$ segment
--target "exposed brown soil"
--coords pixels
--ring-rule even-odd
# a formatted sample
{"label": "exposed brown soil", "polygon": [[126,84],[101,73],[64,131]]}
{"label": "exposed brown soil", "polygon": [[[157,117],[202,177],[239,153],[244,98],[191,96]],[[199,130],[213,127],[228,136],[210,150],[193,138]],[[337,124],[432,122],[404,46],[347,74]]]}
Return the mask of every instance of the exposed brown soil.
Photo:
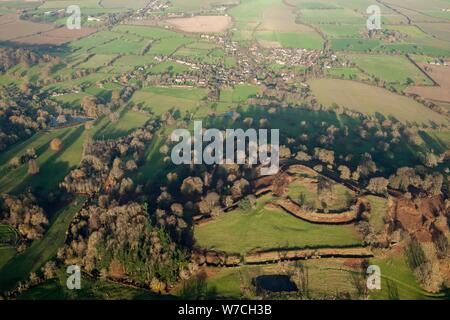
{"label": "exposed brown soil", "polygon": [[446,102],[450,102],[450,67],[444,66],[433,65],[422,63],[418,63],[422,70],[430,76],[439,86],[411,86],[406,89],[404,93],[411,94],[417,94],[425,99]]}
{"label": "exposed brown soil", "polygon": [[37,23],[29,21],[21,20],[20,19],[18,14],[6,14],[1,16],[0,17],[0,41],[10,41],[24,44],[41,45],[47,44],[48,45],[60,45],[86,36],[94,33],[97,29],[89,28],[85,28],[70,30],[65,27],[56,27],[52,24]]}
{"label": "exposed brown soil", "polygon": [[195,17],[183,18],[176,18],[165,20],[165,23],[175,28],[184,32],[197,33],[219,33],[224,32],[231,27],[232,23],[231,17],[227,16],[193,16]]}
{"label": "exposed brown soil", "polygon": [[29,44],[40,44],[59,45],[70,42],[89,35],[97,31],[93,28],[83,28],[79,30],[70,30],[64,27],[56,29],[50,31],[39,34],[14,40],[17,42]]}
{"label": "exposed brown soil", "polygon": [[433,239],[433,235],[440,231],[445,234],[449,232],[449,228],[447,222],[449,215],[445,207],[444,202],[440,196],[433,196],[435,197],[419,198],[414,201],[404,198],[400,198],[396,199],[393,205],[389,209],[389,215],[394,229],[403,229],[411,235],[414,235],[420,242],[431,242]]}
{"label": "exposed brown soil", "polygon": [[55,29],[55,26],[50,24],[36,23],[33,22],[20,20],[18,14],[8,14],[0,16],[0,41],[11,41],[17,38],[28,36],[48,31]]}

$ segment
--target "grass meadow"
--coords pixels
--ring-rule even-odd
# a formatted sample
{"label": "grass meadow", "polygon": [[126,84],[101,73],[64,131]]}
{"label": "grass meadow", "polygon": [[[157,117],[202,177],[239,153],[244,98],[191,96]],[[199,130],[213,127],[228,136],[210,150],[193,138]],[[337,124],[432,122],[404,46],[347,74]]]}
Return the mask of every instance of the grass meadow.
{"label": "grass meadow", "polygon": [[279,209],[268,208],[266,204],[270,201],[270,197],[263,197],[258,200],[256,209],[245,212],[239,209],[227,213],[205,224],[196,226],[194,230],[194,236],[199,246],[212,249],[221,250],[232,253],[245,253],[255,249],[264,249],[320,247],[332,247],[360,245],[361,244],[353,225],[336,226],[312,224],[298,219]]}

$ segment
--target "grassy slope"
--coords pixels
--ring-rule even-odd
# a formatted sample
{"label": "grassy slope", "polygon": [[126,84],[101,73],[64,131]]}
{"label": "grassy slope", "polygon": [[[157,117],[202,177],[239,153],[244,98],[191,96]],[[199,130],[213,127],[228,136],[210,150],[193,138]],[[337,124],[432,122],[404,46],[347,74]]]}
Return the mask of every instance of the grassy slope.
{"label": "grassy slope", "polygon": [[20,300],[98,300],[138,300],[159,299],[170,298],[168,295],[167,297],[155,295],[146,290],[134,288],[104,280],[95,281],[85,276],[82,277],[80,290],[68,290],[66,286],[67,276],[63,270],[60,270],[57,277],[41,284],[28,290],[17,298]]}
{"label": "grassy slope", "polygon": [[314,191],[311,185],[310,186],[306,185],[300,181],[294,181],[289,187],[289,196],[295,201],[300,201],[301,194],[305,197],[304,200],[307,205],[314,208],[319,209],[339,210],[343,209],[348,208],[351,197],[352,199],[351,190],[340,184],[333,184],[332,190],[333,194],[333,199],[327,203],[327,207],[325,209],[315,186],[314,187]]}
{"label": "grassy slope", "polygon": [[370,295],[371,299],[380,300],[392,299],[392,295],[389,294],[388,285],[388,281],[392,282],[392,287],[396,287],[398,294],[398,298],[402,300],[438,299],[444,297],[441,295],[435,295],[426,293],[423,289],[421,289],[412,271],[408,265],[403,254],[400,253],[394,257],[385,259],[373,259],[369,262],[373,265],[377,265],[380,267],[382,280],[380,291],[372,291]]}
{"label": "grassy slope", "polygon": [[135,129],[144,125],[150,118],[147,114],[129,109],[125,108],[122,108],[116,112],[118,112],[120,117],[118,121],[115,123],[110,122],[107,118],[102,119],[102,121],[98,124],[99,130],[95,134],[95,138],[106,139],[116,139],[120,137],[124,136],[128,134]]}
{"label": "grassy slope", "polygon": [[383,231],[384,223],[385,225],[384,219],[386,215],[387,211],[387,201],[385,198],[369,195],[371,196],[366,196],[369,201],[371,205],[371,210],[369,218],[369,222],[376,232],[380,232]]}
{"label": "grassy slope", "polygon": [[[315,259],[311,260],[300,261],[307,270],[309,297],[312,299],[322,299],[338,293],[349,293],[353,299],[357,297],[352,275],[353,270],[344,265],[345,260],[341,259]],[[275,264],[260,266],[244,266],[229,268],[209,268],[207,281],[209,288],[214,288],[219,297],[238,299],[242,297],[242,286],[248,286],[250,280],[257,276],[275,274],[286,274],[286,270],[291,268],[294,264],[290,263],[281,267]],[[295,279],[295,273],[292,279]]]}
{"label": "grassy slope", "polygon": [[308,223],[293,217],[279,209],[269,210],[264,207],[265,203],[271,198],[265,197],[258,200],[257,209],[247,212],[243,212],[239,209],[225,214],[213,221],[206,224],[195,227],[194,234],[198,245],[202,247],[212,248],[229,252],[235,252],[244,253],[256,248],[263,249],[269,249],[283,247],[347,246],[360,244],[355,229],[351,226],[335,226],[319,225]]}
{"label": "grassy slope", "polygon": [[30,272],[37,271],[47,261],[56,255],[58,249],[63,245],[65,237],[65,232],[77,211],[79,211],[84,203],[85,197],[79,196],[72,203],[66,206],[57,213],[49,228],[42,239],[34,241],[30,247],[23,253],[16,256],[0,269],[0,291],[8,290],[14,287],[18,281],[26,279]]}
{"label": "grassy slope", "polygon": [[[57,186],[71,168],[78,164],[81,159],[83,143],[87,133],[83,126],[40,132],[29,139],[14,146],[0,156],[0,192],[19,192],[27,187],[35,187],[40,189],[44,192],[49,191]],[[24,164],[16,169],[8,170],[8,162],[12,157],[24,154],[28,148],[34,148],[38,156],[37,161],[40,167],[40,172],[33,176],[27,176],[28,165]],[[62,149],[58,151],[54,151],[50,149],[49,144],[54,138],[58,138],[62,140],[63,144]]]}

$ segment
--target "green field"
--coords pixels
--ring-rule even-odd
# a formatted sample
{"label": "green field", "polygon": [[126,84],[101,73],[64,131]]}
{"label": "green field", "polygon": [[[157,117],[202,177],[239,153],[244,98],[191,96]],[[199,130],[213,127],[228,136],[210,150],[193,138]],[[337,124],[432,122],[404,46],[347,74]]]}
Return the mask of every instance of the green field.
{"label": "green field", "polygon": [[317,79],[309,82],[313,93],[315,94],[319,102],[325,106],[331,106],[335,104],[366,114],[374,115],[376,112],[388,116],[392,116],[401,121],[405,121],[420,123],[424,123],[428,124],[432,122],[440,124],[449,122],[439,114],[429,109],[410,98],[395,94],[381,88],[353,81],[330,79]]}
{"label": "green field", "polygon": [[398,31],[408,36],[413,37],[425,37],[427,36],[421,29],[414,25],[387,25],[386,28],[390,30],[393,30]]}
{"label": "green field", "polygon": [[149,54],[156,55],[170,55],[172,54],[180,48],[187,44],[194,42],[195,40],[190,38],[176,37],[172,38],[164,38],[152,44],[148,52]]}
{"label": "green field", "polygon": [[257,32],[255,36],[257,40],[272,41],[280,43],[282,47],[287,48],[299,48],[319,50],[323,49],[324,42],[320,35],[314,32],[306,32],[298,33],[290,32],[292,33],[284,32]]}
{"label": "green field", "polygon": [[369,218],[369,223],[373,228],[375,232],[384,232],[385,218],[387,214],[387,200],[384,198],[370,195],[371,196],[367,196],[368,201],[369,200],[371,207]]}
{"label": "green field", "polygon": [[9,261],[15,256],[17,252],[15,248],[11,246],[5,245],[0,245],[0,269]]}
{"label": "green field", "polygon": [[360,245],[361,243],[353,226],[348,225],[342,226],[316,225],[298,219],[279,209],[268,209],[264,206],[271,198],[265,197],[258,200],[257,208],[248,212],[243,212],[238,209],[223,215],[214,220],[203,225],[195,226],[194,235],[198,246],[233,253],[245,253],[255,249],[295,248],[318,247],[334,247]]}
{"label": "green field", "polygon": [[346,67],[335,67],[326,70],[326,74],[333,77],[338,77],[343,79],[347,79],[349,80],[354,79],[367,78],[358,68]]}
{"label": "green field", "polygon": [[326,203],[322,201],[320,196],[318,195],[316,185],[301,183],[303,182],[297,180],[290,184],[288,190],[288,194],[291,199],[299,203],[304,201],[303,205],[316,209],[325,210],[325,209],[332,210],[342,210],[348,208],[353,198],[351,190],[340,184],[333,184],[331,193],[326,190],[326,195],[331,195],[330,199]]}
{"label": "green field", "polygon": [[0,224],[0,269],[16,254],[16,250],[14,246],[15,246],[18,239],[17,233],[14,229],[7,225]]}
{"label": "green field", "polygon": [[191,69],[189,67],[175,62],[169,61],[165,61],[156,65],[151,68],[147,69],[148,74],[154,75],[161,74],[166,72],[175,75],[177,75],[187,71]]}
{"label": "green field", "polygon": [[301,10],[301,15],[302,21],[312,24],[346,24],[351,25],[353,24],[363,26],[365,25],[366,19],[364,16],[352,10],[348,9],[341,9],[343,8],[333,9],[330,8],[325,11],[322,9],[305,9]]}
{"label": "green field", "polygon": [[14,245],[17,241],[18,240],[16,231],[14,229],[7,225],[0,224],[0,246],[8,244]]}
{"label": "green field", "polygon": [[[355,273],[355,269],[350,268],[344,264],[345,260],[339,259],[314,259],[301,261],[301,263],[307,271],[308,287],[308,299],[330,299],[333,295],[344,294],[349,294],[354,300],[358,298],[352,275]],[[294,263],[290,263],[281,267],[277,265],[255,266],[242,266],[230,268],[209,268],[207,283],[209,288],[215,290],[218,297],[231,299],[254,298],[251,293],[245,293],[243,287],[251,286],[251,282],[255,277],[263,275],[286,275],[291,276],[291,280],[296,281]]]}
{"label": "green field", "polygon": [[96,54],[85,62],[78,65],[77,64],[77,68],[98,68],[106,65],[112,61],[116,56],[117,55],[100,54]]}
{"label": "green field", "polygon": [[335,51],[341,51],[362,52],[369,52],[379,47],[381,41],[377,40],[362,39],[346,38],[342,38],[338,39],[331,39],[331,49]]}
{"label": "green field", "polygon": [[0,291],[8,290],[14,287],[17,282],[26,279],[30,272],[34,272],[40,269],[47,261],[55,256],[58,250],[64,243],[66,231],[75,214],[80,210],[83,205],[86,198],[80,195],[70,204],[66,206],[55,214],[53,219],[51,220],[49,228],[42,239],[35,240],[30,247],[20,254],[15,256],[0,269]]}
{"label": "green field", "polygon": [[328,37],[332,39],[339,38],[348,38],[353,37],[358,38],[362,37],[362,34],[364,30],[364,27],[360,25],[350,25],[322,24],[324,25],[319,25],[319,27]]}
{"label": "green field", "polygon": [[160,115],[172,109],[177,109],[182,112],[189,111],[195,111],[195,108],[199,106],[201,101],[205,98],[207,93],[205,89],[186,87],[181,88],[177,87],[148,87],[135,92],[131,100],[134,103],[138,105],[142,105],[155,114]]}
{"label": "green field", "polygon": [[[0,181],[0,191],[7,193],[12,192],[17,193],[29,187],[35,188],[40,192],[47,192],[55,188],[58,184],[73,167],[77,165],[81,159],[83,143],[87,136],[87,132],[82,124],[81,126],[49,131],[43,131],[36,134],[29,139],[14,146],[0,156],[0,170],[1,174]],[[35,148],[38,157],[37,161],[39,165],[40,169],[39,173],[33,176],[27,175],[28,164],[26,163],[15,169],[10,169],[8,163],[10,159],[16,156],[21,156],[29,148]],[[60,151],[54,151],[50,149],[50,142],[55,138],[59,138],[64,143]]]}
{"label": "green field", "polygon": [[111,68],[109,68],[112,72],[121,73],[132,70],[136,67],[139,66],[151,65],[151,64],[155,63],[154,59],[150,56],[130,55],[125,55],[115,60]]}
{"label": "green field", "polygon": [[41,284],[28,290],[17,298],[20,300],[138,300],[161,299],[170,298],[169,296],[165,297],[152,294],[151,292],[143,289],[135,288],[105,280],[94,280],[87,276],[83,275],[81,281],[81,290],[68,290],[66,285],[67,277],[63,269],[58,272],[58,273],[56,278],[48,280]]}
{"label": "green field", "polygon": [[417,282],[413,272],[408,265],[403,254],[401,253],[394,257],[383,259],[371,259],[370,263],[373,265],[377,265],[380,267],[382,280],[380,291],[372,291],[370,295],[371,299],[378,300],[394,299],[397,298],[403,300],[441,299],[446,297],[442,295],[430,294],[424,291]]}
{"label": "green field", "polygon": [[142,126],[150,119],[149,115],[142,112],[135,111],[124,107],[116,112],[119,114],[119,120],[115,123],[109,121],[106,116],[97,126],[99,129],[95,134],[94,138],[101,138],[102,140],[109,139],[116,139],[120,137],[124,136],[128,134],[132,131]]}
{"label": "green field", "polygon": [[416,67],[405,57],[401,56],[379,55],[347,55],[346,57],[360,68],[370,75],[389,83],[407,84],[408,80],[417,85],[432,85],[432,82]]}
{"label": "green field", "polygon": [[184,36],[180,34],[169,30],[160,28],[143,26],[120,25],[113,27],[112,31],[124,34],[127,33],[147,38],[155,39],[170,38],[179,38]]}
{"label": "green field", "polygon": [[242,85],[237,85],[233,88],[225,88],[221,90],[220,95],[220,101],[223,102],[231,103],[236,102],[244,102],[249,98],[256,95],[261,92],[260,91],[259,87],[254,85],[249,85],[246,84]]}

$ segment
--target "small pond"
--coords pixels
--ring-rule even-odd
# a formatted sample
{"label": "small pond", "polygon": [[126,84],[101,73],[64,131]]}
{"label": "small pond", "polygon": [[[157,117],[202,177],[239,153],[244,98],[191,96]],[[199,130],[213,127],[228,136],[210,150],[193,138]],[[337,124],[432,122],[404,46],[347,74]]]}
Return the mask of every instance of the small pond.
{"label": "small pond", "polygon": [[263,275],[257,277],[253,279],[253,283],[257,289],[272,292],[294,292],[299,290],[296,285],[288,276],[284,275]]}

